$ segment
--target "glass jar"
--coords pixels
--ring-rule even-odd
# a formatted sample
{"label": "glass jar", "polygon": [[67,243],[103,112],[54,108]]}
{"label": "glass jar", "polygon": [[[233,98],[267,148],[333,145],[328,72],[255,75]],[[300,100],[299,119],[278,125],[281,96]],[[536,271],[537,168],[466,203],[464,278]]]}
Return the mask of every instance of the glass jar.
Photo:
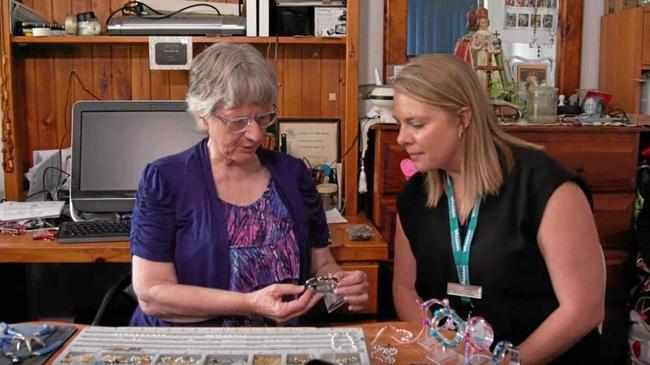
{"label": "glass jar", "polygon": [[77,14],[77,35],[86,35],[95,36],[100,34],[101,30],[101,26],[94,13],[93,11],[87,12]]}
{"label": "glass jar", "polygon": [[531,123],[553,123],[556,121],[557,111],[557,89],[549,86],[531,86],[528,91],[527,114],[527,120]]}
{"label": "glass jar", "polygon": [[337,184],[331,183],[324,183],[316,185],[316,188],[321,197],[323,205],[324,210],[327,211],[333,209],[337,207],[337,191],[338,189]]}

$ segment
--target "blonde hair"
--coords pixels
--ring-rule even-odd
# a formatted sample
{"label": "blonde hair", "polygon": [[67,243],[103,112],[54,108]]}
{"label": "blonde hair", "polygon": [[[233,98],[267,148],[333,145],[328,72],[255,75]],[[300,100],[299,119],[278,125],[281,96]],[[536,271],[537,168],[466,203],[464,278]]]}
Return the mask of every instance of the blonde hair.
{"label": "blonde hair", "polygon": [[[460,171],[464,181],[464,187],[460,201],[459,217],[463,223],[469,215],[476,200],[498,192],[504,180],[502,169],[499,160],[499,150],[505,156],[507,172],[512,170],[514,160],[510,146],[513,145],[539,149],[540,147],[514,137],[504,132],[497,124],[497,118],[489,102],[488,96],[480,84],[474,71],[466,64],[451,55],[433,54],[415,58],[407,64],[394,80],[394,86],[397,91],[403,92],[420,101],[454,114],[464,107],[468,107],[472,112],[472,119],[464,133],[461,143],[463,151]],[[444,172],[437,169],[427,172],[426,184],[427,192],[427,206],[436,207],[446,187]]]}

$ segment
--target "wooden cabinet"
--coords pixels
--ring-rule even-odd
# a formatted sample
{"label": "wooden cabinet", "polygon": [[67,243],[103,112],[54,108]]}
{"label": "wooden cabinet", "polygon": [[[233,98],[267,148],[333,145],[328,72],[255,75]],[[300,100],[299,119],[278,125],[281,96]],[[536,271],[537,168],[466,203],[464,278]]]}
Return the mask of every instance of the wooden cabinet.
{"label": "wooden cabinet", "polygon": [[392,253],[393,247],[392,243],[395,230],[396,198],[402,187],[406,181],[400,169],[400,162],[408,156],[402,147],[398,145],[396,140],[399,127],[395,125],[375,124],[369,131],[369,150],[366,154],[366,166],[369,166],[368,187],[370,198],[367,202],[370,206],[372,214],[369,214],[382,236],[389,244],[389,249]]}
{"label": "wooden cabinet", "polygon": [[642,57],[642,64],[650,67],[650,11],[645,11],[643,15],[643,34]]}
{"label": "wooden cabinet", "polygon": [[[603,339],[605,344],[602,357],[609,359],[625,351],[627,330],[626,313],[625,266],[629,260],[628,247],[632,225],[640,135],[640,128],[595,127],[536,126],[518,127],[503,127],[515,136],[544,146],[547,153],[570,171],[582,176],[592,193],[594,214],[600,239],[605,253],[607,273],[606,319],[604,323]],[[373,169],[372,216],[375,224],[392,249],[395,228],[396,196],[405,181],[399,166],[400,161],[408,156],[396,142],[398,127],[394,125],[375,125],[370,140],[374,142],[371,161]]]}
{"label": "wooden cabinet", "polygon": [[[594,206],[594,213],[603,247],[607,249],[627,249],[627,233],[631,227],[636,180],[636,171],[638,160],[640,128],[594,127],[582,128],[551,126],[505,127],[509,132],[518,137],[545,147],[545,151],[568,170],[582,177],[592,193]],[[393,237],[389,234],[394,231],[394,219],[389,217],[396,211],[395,204],[396,196],[405,181],[398,163],[408,156],[396,142],[398,127],[393,125],[375,125],[374,130],[374,142],[372,218],[379,230],[387,241],[392,241]]]}
{"label": "wooden cabinet", "polygon": [[639,128],[604,128],[595,127],[585,128],[540,126],[538,127],[508,127],[508,131],[520,138],[544,146],[547,153],[555,159],[569,171],[583,178],[587,184],[593,196],[594,213],[602,245],[606,249],[627,249],[627,233],[631,228],[638,159],[639,141]]}
{"label": "wooden cabinet", "polygon": [[638,80],[644,71],[650,71],[650,8],[644,7],[638,7],[603,16],[601,22],[599,81],[599,89],[613,95],[609,108],[621,108],[628,113],[639,113],[640,107],[640,84]]}
{"label": "wooden cabinet", "polygon": [[[2,58],[0,70],[2,77],[2,128],[6,199],[20,201],[23,197],[23,174],[32,163],[32,150],[55,149],[70,146],[70,124],[71,106],[75,101],[94,98],[84,88],[99,98],[106,100],[149,100],[184,99],[188,81],[187,71],[149,70],[148,37],[134,36],[105,36],[13,37],[9,34],[10,26],[9,1],[3,1],[0,7]],[[342,38],[298,37],[193,37],[195,55],[214,42],[240,42],[251,43],[267,56],[277,75],[279,90],[278,106],[282,117],[325,118],[341,119],[341,149],[355,151],[357,146],[358,71],[359,0],[347,1],[347,36]],[[126,1],[29,0],[25,3],[36,10],[48,21],[63,23],[66,14],[93,10],[102,24],[110,13],[121,7]],[[357,156],[352,152],[344,157],[344,179],[346,203],[350,212],[356,212]]]}

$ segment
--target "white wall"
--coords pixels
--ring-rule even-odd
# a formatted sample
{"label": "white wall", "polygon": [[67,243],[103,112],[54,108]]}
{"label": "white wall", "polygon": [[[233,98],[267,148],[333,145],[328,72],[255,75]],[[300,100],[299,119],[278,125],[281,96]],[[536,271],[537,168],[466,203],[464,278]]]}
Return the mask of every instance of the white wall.
{"label": "white wall", "polygon": [[583,18],[581,60],[580,89],[598,89],[599,57],[600,29],[600,24],[601,18],[604,14],[604,0],[589,0],[584,1]]}
{"label": "white wall", "polygon": [[[546,28],[538,28],[536,31],[537,43],[541,45],[539,48],[539,58],[537,47],[531,49],[530,44],[534,34],[532,28],[528,30],[516,29],[504,29],[504,24],[505,12],[503,0],[486,0],[485,5],[489,12],[490,26],[490,31],[498,31],[503,42],[503,49],[507,58],[514,55],[532,60],[549,57],[555,59],[556,49],[556,37],[551,36],[557,33],[552,33]],[[555,67],[556,63],[554,62],[548,75],[547,83],[550,85],[555,85]],[[543,15],[552,13],[549,9],[541,8],[537,13]],[[554,29],[556,29],[557,17],[554,16]],[[526,11],[521,12],[528,12],[532,10],[529,7]],[[551,42],[552,37],[555,41]]]}

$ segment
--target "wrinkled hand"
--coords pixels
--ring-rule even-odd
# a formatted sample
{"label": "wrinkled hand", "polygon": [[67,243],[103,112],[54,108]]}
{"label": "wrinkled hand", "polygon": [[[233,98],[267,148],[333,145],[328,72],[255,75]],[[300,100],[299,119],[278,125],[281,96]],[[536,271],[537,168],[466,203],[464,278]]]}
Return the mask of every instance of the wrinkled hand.
{"label": "wrinkled hand", "polygon": [[335,294],[343,297],[346,303],[348,303],[348,310],[353,311],[359,311],[364,308],[369,298],[368,292],[369,286],[365,272],[356,270],[358,271],[340,271],[334,274],[334,275],[339,281]]}
{"label": "wrinkled hand", "polygon": [[[312,289],[302,286],[287,284],[273,284],[262,289],[249,293],[248,298],[253,313],[273,320],[278,323],[283,323],[297,317],[301,316],[311,309],[323,296],[318,293],[314,294]],[[286,302],[281,299],[285,296],[296,296],[301,295],[296,299]]]}

